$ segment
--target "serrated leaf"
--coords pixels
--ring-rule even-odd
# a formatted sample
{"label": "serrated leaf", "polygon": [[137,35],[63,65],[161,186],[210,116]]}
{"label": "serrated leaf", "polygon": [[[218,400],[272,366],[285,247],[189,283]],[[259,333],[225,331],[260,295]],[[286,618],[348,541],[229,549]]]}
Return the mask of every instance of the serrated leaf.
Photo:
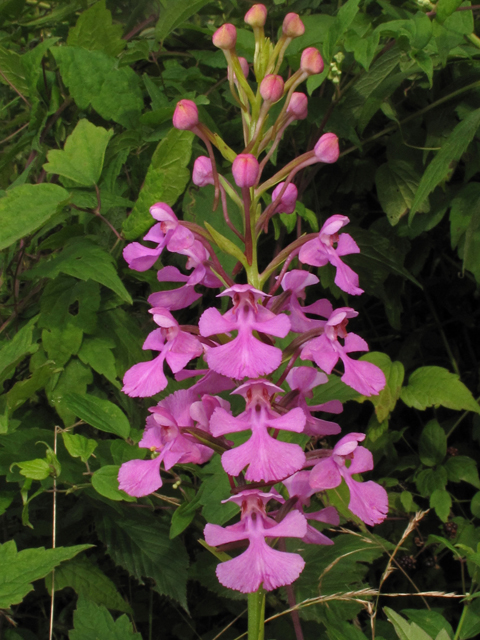
{"label": "serrated leaf", "polygon": [[172,128],[164,139],[159,143],[153,155],[146,177],[135,206],[123,226],[124,235],[129,240],[134,239],[144,233],[153,225],[154,221],[148,209],[155,203],[160,201],[172,206],[184,190],[190,178],[190,173],[187,167],[190,161],[192,149],[193,133],[186,131],[181,131]]}
{"label": "serrated leaf", "polygon": [[100,0],[81,13],[75,26],[69,30],[67,41],[67,45],[82,47],[89,50],[99,50],[111,56],[117,56],[127,46],[127,41],[121,38],[123,30],[122,25],[112,25],[112,13],[106,8],[105,0]]}
{"label": "serrated leaf", "polygon": [[82,47],[63,46],[53,48],[52,52],[59,67],[63,81],[68,88],[75,102],[79,108],[85,110],[91,105],[94,110],[106,120],[113,120],[127,128],[136,126],[144,105],[142,93],[140,87],[140,79],[131,67],[118,67],[116,58],[108,55],[101,51],[90,51]]}
{"label": "serrated leaf", "polygon": [[423,497],[427,497],[437,490],[441,490],[445,489],[448,479],[447,471],[444,466],[439,466],[434,469],[425,469],[419,472],[416,478],[416,485],[418,490]]}
{"label": "serrated leaf", "polygon": [[[399,221],[409,210],[413,201],[420,179],[418,172],[414,169],[410,163],[400,160],[394,160],[381,165],[377,170],[375,177],[376,188],[378,197],[383,210],[386,214],[391,225],[395,226]],[[428,212],[429,208],[428,199],[419,207],[419,211]]]}
{"label": "serrated leaf", "polygon": [[120,467],[119,465],[107,465],[94,472],[91,478],[92,485],[99,494],[113,501],[119,501],[134,502],[137,500],[118,488],[118,474]]}
{"label": "serrated leaf", "polygon": [[458,376],[441,367],[432,366],[430,367],[422,367],[413,372],[410,377],[407,386],[403,387],[400,397],[409,407],[424,410],[428,407],[439,405],[456,410],[468,410],[480,414],[480,407],[464,384],[460,381]]}
{"label": "serrated leaf", "polygon": [[451,163],[459,160],[473,139],[480,125],[480,109],[476,109],[454,128],[452,132],[435,156],[425,171],[421,179],[410,210],[409,219],[410,224],[421,204],[434,189],[446,176],[450,168]]}
{"label": "serrated leaf", "polygon": [[35,548],[27,549],[17,552],[16,543],[12,540],[0,546],[0,566],[8,567],[8,571],[3,570],[0,574],[0,609],[7,609],[12,605],[20,603],[26,594],[34,588],[31,582],[43,578],[62,562],[72,558],[82,551],[93,546],[88,544],[69,547],[60,547],[53,549]]}
{"label": "serrated leaf", "polygon": [[95,449],[97,448],[98,444],[95,440],[87,438],[79,434],[73,434],[67,431],[62,431],[62,438],[65,446],[69,454],[73,457],[79,457],[83,463],[87,462]]}
{"label": "serrated leaf", "polygon": [[20,471],[20,474],[27,478],[35,480],[44,480],[52,474],[52,469],[46,459],[35,459],[29,461],[13,463],[11,468],[15,467],[19,467]]}
{"label": "serrated leaf", "polygon": [[126,439],[130,432],[130,425],[128,419],[120,408],[111,402],[91,395],[75,393],[68,393],[63,400],[65,406],[77,416],[95,428],[108,433],[112,433]]}
{"label": "serrated leaf", "polygon": [[422,463],[428,466],[434,466],[441,463],[446,455],[447,447],[447,438],[444,430],[440,425],[437,420],[432,420],[423,428],[419,441],[419,455]]}
{"label": "serrated leaf", "polygon": [[400,640],[433,640],[431,636],[429,635],[414,622],[408,623],[404,618],[388,607],[384,607],[384,610],[389,620],[393,625]]}
{"label": "serrated leaf", "polygon": [[84,597],[80,595],[73,618],[74,627],[69,633],[69,640],[142,640],[140,633],[134,632],[132,625],[128,617],[124,614],[114,621],[112,616],[104,606],[98,605],[88,600]]}
{"label": "serrated leaf", "polygon": [[443,522],[447,522],[450,512],[452,504],[452,500],[450,495],[448,491],[444,490],[435,490],[430,497],[430,508],[435,509],[436,514]]}
{"label": "serrated leaf", "polygon": [[2,222],[2,231],[0,239],[0,250],[11,245],[18,240],[36,231],[56,213],[61,205],[67,202],[70,194],[60,186],[52,184],[38,184],[34,185],[26,184],[15,187],[8,191],[0,200],[0,218]]}
{"label": "serrated leaf", "polygon": [[401,612],[409,617],[409,619],[414,622],[434,638],[438,640],[438,634],[443,632],[445,635],[443,640],[450,640],[454,634],[451,626],[447,620],[439,613],[433,610],[419,609],[405,609]]}
{"label": "serrated leaf", "polygon": [[195,14],[202,8],[213,0],[170,0],[161,13],[155,28],[155,36],[158,42],[163,43],[163,40],[175,29]]}
{"label": "serrated leaf", "polygon": [[380,352],[371,352],[359,358],[378,366],[385,373],[386,384],[382,391],[376,396],[372,396],[368,398],[375,407],[375,412],[380,423],[387,419],[389,415],[393,410],[400,395],[405,373],[403,364],[397,361],[392,362],[388,355]]}
{"label": "serrated leaf", "polygon": [[47,162],[43,167],[47,173],[57,174],[66,177],[83,186],[93,186],[98,183],[103,167],[106,147],[113,134],[113,130],[107,130],[102,127],[97,127],[85,119],[81,119],[68,137],[62,150],[50,150],[47,154]]}
{"label": "serrated leaf", "polygon": [[[125,601],[117,590],[115,585],[90,558],[82,556],[63,563],[55,571],[55,591],[59,591],[68,587],[74,589],[78,596],[84,597],[98,605],[102,605],[110,609],[130,613],[132,609]],[[47,576],[45,580],[47,589],[51,594],[51,577]]]}
{"label": "serrated leaf", "polygon": [[452,201],[450,214],[451,244],[453,249],[457,247],[459,256],[463,261],[463,272],[466,269],[472,272],[479,283],[480,280],[480,184],[472,182],[466,185],[460,190]]}
{"label": "serrated leaf", "polygon": [[448,459],[445,465],[448,475],[450,481],[455,482],[465,481],[477,488],[480,489],[480,483],[478,469],[475,460],[466,456],[456,456]]}
{"label": "serrated leaf", "polygon": [[118,275],[114,265],[115,261],[110,254],[96,244],[84,238],[75,238],[68,242],[63,250],[50,258],[44,261],[28,272],[28,278],[40,277],[55,278],[61,273],[66,274],[85,281],[90,279],[101,284],[115,292],[121,299],[131,304],[132,299]]}
{"label": "serrated leaf", "polygon": [[178,538],[174,540],[169,540],[169,527],[157,517],[137,513],[134,518],[124,515],[111,517],[103,513],[96,521],[99,538],[107,545],[107,551],[115,563],[122,566],[142,584],[144,577],[154,578],[158,592],[179,602],[186,610],[186,587],[188,558],[185,548]]}

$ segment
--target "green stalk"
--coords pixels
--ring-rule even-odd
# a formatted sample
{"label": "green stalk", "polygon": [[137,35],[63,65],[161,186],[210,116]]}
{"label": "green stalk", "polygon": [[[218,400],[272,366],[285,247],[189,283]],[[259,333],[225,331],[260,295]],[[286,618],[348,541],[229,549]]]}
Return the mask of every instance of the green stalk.
{"label": "green stalk", "polygon": [[248,594],[248,640],[264,640],[265,601],[265,595],[266,593],[261,586],[256,592]]}

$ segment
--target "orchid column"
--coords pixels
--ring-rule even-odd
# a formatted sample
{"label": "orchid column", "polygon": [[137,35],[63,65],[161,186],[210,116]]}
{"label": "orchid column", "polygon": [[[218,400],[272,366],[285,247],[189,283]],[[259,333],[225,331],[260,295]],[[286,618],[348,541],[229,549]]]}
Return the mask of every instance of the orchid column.
{"label": "orchid column", "polygon": [[[146,339],[144,347],[159,353],[153,360],[135,365],[125,374],[123,391],[133,397],[150,397],[167,388],[171,373],[186,386],[153,405],[140,446],[151,451],[151,460],[131,460],[120,467],[119,487],[139,499],[157,490],[162,484],[161,475],[177,464],[191,463],[202,464],[219,454],[233,494],[227,499],[240,507],[240,521],[225,527],[209,524],[205,528],[205,542],[218,550],[235,550],[248,541],[247,550],[218,565],[217,576],[222,585],[251,595],[249,602],[249,640],[263,637],[263,592],[286,585],[290,604],[294,598],[291,586],[305,567],[301,555],[287,552],[281,540],[289,536],[313,544],[334,544],[306,519],[337,526],[340,516],[327,502],[325,491],[345,482],[349,490],[351,515],[372,526],[383,521],[389,508],[385,489],[372,481],[360,482],[351,476],[373,469],[371,452],[359,445],[365,434],[349,433],[328,449],[324,439],[342,431],[336,423],[314,416],[318,411],[339,414],[343,407],[337,399],[322,405],[309,405],[315,387],[326,383],[340,360],[343,367],[342,380],[364,397],[378,394],[385,384],[383,372],[372,364],[351,358],[350,353],[369,351],[363,338],[346,330],[348,322],[359,314],[350,307],[335,308],[324,297],[305,307],[306,287],[319,285],[319,278],[307,268],[331,264],[336,269],[335,284],[353,297],[362,294],[357,275],[341,258],[360,251],[352,236],[342,231],[349,218],[337,214],[327,218],[318,234],[305,234],[276,254],[260,273],[257,252],[259,237],[268,232],[270,219],[279,213],[294,214],[298,192],[294,181],[298,173],[311,165],[334,164],[339,156],[338,138],[333,132],[322,135],[312,151],[302,154],[262,182],[263,173],[286,129],[307,116],[307,96],[295,90],[311,75],[321,73],[324,64],[319,51],[310,47],[302,53],[300,69],[286,81],[279,75],[287,45],[305,31],[298,15],[287,14],[279,42],[274,46],[264,37],[266,7],[255,4],[244,17],[255,33],[254,83],[248,82],[249,64],[235,53],[236,28],[226,23],[213,34],[213,44],[223,50],[227,61],[229,86],[241,112],[245,148],[238,154],[201,122],[194,101],[180,100],[173,118],[174,127],[192,131],[204,142],[208,155],[196,158],[192,180],[199,188],[212,184],[221,207],[204,227],[179,220],[171,208],[160,202],[150,208],[156,223],[143,239],[157,245],[149,248],[134,242],[123,253],[131,268],[141,272],[152,267],[164,249],[185,257],[187,274],[170,265],[157,271],[160,282],[181,282],[183,286],[149,296],[155,328]],[[172,313],[202,299],[202,287],[214,288],[231,301],[225,314],[213,307],[203,310],[197,326],[180,326]],[[245,410],[233,416],[228,400],[216,394],[228,391],[244,398]],[[232,273],[227,273],[213,246],[238,260]],[[232,164],[233,185],[217,169],[218,154]],[[221,215],[234,234],[235,242],[217,232],[215,221]],[[234,227],[228,209],[232,203],[240,210],[243,228]],[[249,434],[245,443],[235,447],[228,435],[241,432]],[[322,448],[300,446],[307,436],[313,446],[322,441]],[[304,514],[312,499],[321,509]],[[264,289],[274,274],[278,275],[270,292]],[[294,434],[285,443],[283,433],[302,434],[297,443]],[[272,106],[279,103],[276,119],[271,118]],[[294,626],[300,635],[298,615]],[[275,342],[282,339],[283,350]],[[234,281],[241,274],[241,284]]]}

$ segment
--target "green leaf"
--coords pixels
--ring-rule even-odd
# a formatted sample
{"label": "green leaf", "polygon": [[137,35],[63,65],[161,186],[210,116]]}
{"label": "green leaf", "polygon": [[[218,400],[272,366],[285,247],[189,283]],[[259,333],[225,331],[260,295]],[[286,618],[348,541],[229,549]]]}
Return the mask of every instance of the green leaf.
{"label": "green leaf", "polygon": [[352,23],[359,9],[359,0],[349,0],[341,6],[332,24],[327,32],[323,45],[323,48],[322,52],[327,62],[331,61],[335,48],[335,46],[340,38]]}
{"label": "green leaf", "polygon": [[29,92],[29,87],[26,75],[26,71],[23,62],[22,56],[11,49],[5,49],[4,47],[0,47],[0,70],[2,71],[2,75],[0,75],[0,83],[8,86],[13,85],[23,96],[28,96]]}
{"label": "green leaf", "polygon": [[231,502],[223,504],[220,502],[229,498],[230,492],[228,478],[225,473],[221,464],[221,456],[215,455],[212,459],[203,469],[205,476],[202,483],[204,488],[200,497],[200,502],[203,506],[202,511],[203,516],[209,523],[222,525],[232,518],[234,514],[238,513],[238,507]]}
{"label": "green leaf", "polygon": [[480,489],[480,483],[477,465],[474,459],[465,456],[455,456],[448,459],[445,465],[448,475],[449,481],[456,482],[465,481],[477,488]]}
{"label": "green leaf", "polygon": [[414,622],[408,623],[404,618],[388,607],[384,607],[384,611],[392,624],[400,640],[433,640],[431,636],[429,635]]}
{"label": "green leaf", "polygon": [[79,457],[83,463],[87,462],[95,449],[97,448],[98,444],[95,440],[87,438],[79,434],[73,434],[67,431],[62,431],[62,436],[64,444],[69,454],[73,457]]}
{"label": "green leaf", "polygon": [[472,602],[468,606],[459,637],[460,640],[466,640],[472,638],[478,638],[480,631],[480,600],[477,599]]}
{"label": "green leaf", "polygon": [[0,241],[0,250],[11,245],[18,240],[36,231],[56,213],[60,207],[68,201],[69,193],[60,186],[51,184],[39,184],[35,185],[25,184],[16,187],[8,191],[0,200],[0,218],[2,222],[2,231]]}
{"label": "green leaf", "polygon": [[434,466],[441,463],[446,455],[447,447],[447,438],[444,430],[439,424],[437,420],[431,420],[424,428],[420,436],[419,445],[419,455],[422,463],[428,466]]}
{"label": "green leaf", "polygon": [[186,610],[186,588],[188,556],[182,543],[178,538],[174,540],[169,540],[169,526],[157,517],[144,514],[136,513],[134,517],[123,514],[112,519],[109,515],[103,513],[96,519],[97,525],[97,531],[100,538],[107,546],[107,551],[115,563],[122,566],[143,585],[142,577],[154,578],[156,584],[156,588],[162,595],[166,595],[179,602]]}
{"label": "green leaf", "polygon": [[480,518],[480,491],[473,496],[473,497],[471,501],[470,508],[470,509],[472,513],[475,517]]}
{"label": "green leaf", "polygon": [[208,231],[212,237],[216,245],[225,253],[234,257],[247,269],[248,265],[245,254],[241,251],[239,247],[227,238],[221,234],[216,231],[208,222],[205,222],[205,227]]}
{"label": "green leaf", "polygon": [[52,380],[53,384],[49,384],[46,390],[47,396],[50,404],[57,412],[67,426],[73,425],[75,421],[76,415],[69,409],[64,401],[66,395],[73,391],[79,394],[85,394],[88,385],[93,382],[93,374],[91,369],[83,364],[79,359],[72,357],[64,368],[55,384],[55,379]]}
{"label": "green leaf", "polygon": [[158,42],[163,43],[164,39],[173,31],[195,14],[212,0],[170,0],[162,11],[155,28],[155,36]]}
{"label": "green leaf", "polygon": [[16,543],[12,540],[0,546],[0,566],[8,567],[8,571],[3,570],[0,574],[0,609],[7,609],[12,605],[20,603],[23,599],[33,588],[31,582],[43,578],[62,562],[72,558],[82,551],[93,546],[87,544],[68,547],[59,547],[54,549],[32,548],[17,552]]}
{"label": "green leaf", "polygon": [[448,480],[447,472],[444,466],[439,466],[434,469],[425,469],[421,471],[416,478],[416,485],[418,490],[423,497],[430,496],[435,490],[444,490]]}
{"label": "green leaf", "polygon": [[401,612],[409,617],[409,619],[414,622],[434,638],[438,640],[438,634],[443,631],[446,635],[444,636],[445,640],[449,640],[453,635],[453,631],[451,626],[447,620],[439,613],[433,610],[415,609],[405,609]]}
{"label": "green leaf", "polygon": [[380,423],[387,419],[389,415],[393,410],[399,398],[404,378],[404,367],[402,363],[396,361],[392,362],[388,355],[380,352],[371,352],[359,358],[374,364],[380,368],[385,375],[386,380],[386,384],[383,390],[376,396],[372,396],[367,399],[372,402],[375,407],[375,412]]}
{"label": "green leaf", "polygon": [[480,282],[480,184],[472,182],[464,186],[452,201],[451,206],[450,218],[451,230],[451,243],[454,250],[458,245],[458,252],[459,256],[463,261],[463,272],[467,269],[473,273],[477,281]]}
{"label": "green leaf", "polygon": [[49,357],[58,367],[65,365],[69,360],[71,356],[77,354],[82,342],[83,333],[81,329],[76,326],[68,324],[62,329],[53,326],[51,330],[45,329],[42,332],[42,340],[43,346]]}
{"label": "green leaf", "polygon": [[64,404],[77,416],[95,428],[108,433],[112,433],[126,439],[130,432],[130,425],[127,418],[121,409],[110,401],[86,394],[82,395],[78,393],[68,393],[64,398]]}
{"label": "green leaf", "polygon": [[63,81],[68,88],[75,102],[80,109],[85,110],[91,105],[94,110],[106,120],[113,120],[127,128],[136,126],[144,105],[139,76],[129,67],[118,67],[117,59],[100,51],[90,51],[81,47],[64,46],[52,48],[52,52],[59,67]]}
{"label": "green leaf", "polygon": [[204,485],[202,484],[200,489],[191,501],[182,503],[175,511],[172,517],[170,531],[169,535],[170,539],[174,539],[188,527],[194,518],[197,510],[201,505],[200,499],[204,489]]}
{"label": "green leaf", "polygon": [[[378,167],[375,177],[375,181],[379,200],[383,210],[386,214],[391,225],[395,226],[403,216],[407,213],[410,208],[420,181],[420,176],[410,163],[402,160],[392,160]],[[424,200],[426,201],[419,207],[419,211],[424,212],[429,212],[429,207],[428,200]]]}
{"label": "green leaf", "polygon": [[134,632],[132,625],[127,615],[124,614],[114,621],[113,617],[104,606],[100,606],[88,600],[82,594],[79,598],[73,618],[74,627],[69,633],[69,640],[142,640],[140,633]]}
{"label": "green leaf", "polygon": [[454,128],[452,132],[425,171],[421,179],[410,210],[409,219],[410,224],[415,214],[420,208],[420,206],[431,192],[446,176],[450,169],[451,163],[459,160],[473,139],[480,124],[480,109],[476,109],[470,113],[467,117]]}
{"label": "green leaf", "polygon": [[447,522],[450,512],[452,504],[452,500],[450,495],[448,491],[444,490],[435,490],[430,497],[430,508],[435,509],[436,514],[443,522]]}
{"label": "green leaf", "polygon": [[[55,591],[59,591],[68,587],[74,589],[79,596],[86,598],[98,605],[102,605],[110,609],[130,613],[132,609],[125,601],[117,590],[113,581],[109,579],[91,559],[83,556],[64,562],[60,567],[55,570]],[[51,577],[47,576],[45,580],[48,591],[51,593]]]}
{"label": "green leaf", "polygon": [[91,279],[114,291],[121,299],[131,304],[133,300],[120,279],[114,266],[115,262],[112,256],[96,244],[84,238],[75,238],[68,242],[63,250],[42,262],[28,273],[28,278],[32,279],[38,277],[56,278],[61,272],[84,281]]}
{"label": "green leaf", "polygon": [[28,478],[35,480],[44,480],[52,474],[52,469],[46,459],[36,459],[31,461],[19,462],[14,462],[11,467],[18,466],[20,470],[20,474]]}
{"label": "green leaf", "polygon": [[93,186],[98,183],[103,167],[106,147],[113,134],[113,130],[107,130],[102,127],[97,127],[85,119],[81,119],[68,137],[64,146],[64,150],[50,150],[47,155],[48,162],[43,167],[47,173],[57,174],[66,177],[83,186]]}
{"label": "green leaf", "polygon": [[115,342],[96,337],[84,339],[78,354],[81,361],[89,365],[98,373],[106,377],[115,386],[120,387],[117,377],[115,362],[115,357],[111,349],[115,347]]}
{"label": "green leaf", "polygon": [[111,12],[105,7],[105,0],[99,0],[88,9],[80,14],[75,27],[70,29],[67,40],[67,45],[72,46],[83,47],[89,50],[99,50],[111,56],[116,56],[121,53],[127,44],[126,40],[122,39],[122,35],[123,29],[122,25],[113,25]]}
{"label": "green leaf", "polygon": [[58,370],[57,366],[51,362],[47,362],[35,371],[28,379],[17,382],[10,391],[6,394],[8,409],[12,412],[22,406],[26,401],[31,399],[34,394],[45,386],[49,380]]}
{"label": "green leaf", "polygon": [[438,0],[435,6],[436,11],[435,16],[435,20],[442,23],[462,4],[463,0]]}
{"label": "green leaf", "polygon": [[94,489],[101,495],[113,501],[118,501],[135,502],[136,498],[129,495],[118,488],[119,483],[118,480],[119,465],[107,465],[94,472],[91,478]]}
{"label": "green leaf", "polygon": [[12,339],[0,348],[0,383],[9,377],[13,372],[16,366],[23,360],[25,356],[34,353],[38,348],[37,344],[32,344],[32,335],[35,325],[38,320],[38,316],[35,316],[16,333]]}
{"label": "green leaf", "polygon": [[407,406],[421,410],[425,410],[428,407],[440,405],[455,410],[465,409],[480,414],[480,407],[464,384],[459,380],[459,376],[441,367],[431,366],[429,367],[422,367],[413,372],[410,377],[407,386],[402,389],[400,397]]}
{"label": "green leaf", "polygon": [[187,167],[190,161],[194,133],[171,129],[168,134],[159,144],[154,153],[141,190],[135,206],[123,226],[124,235],[129,240],[134,239],[144,233],[153,225],[154,221],[149,212],[149,208],[155,203],[160,201],[172,206],[183,192],[190,178],[190,173]]}
{"label": "green leaf", "polygon": [[317,386],[313,391],[313,396],[310,402],[312,404],[322,404],[331,400],[338,400],[342,402],[361,398],[358,392],[353,389],[349,386],[342,382],[339,376],[332,374],[328,376],[329,380],[328,383]]}

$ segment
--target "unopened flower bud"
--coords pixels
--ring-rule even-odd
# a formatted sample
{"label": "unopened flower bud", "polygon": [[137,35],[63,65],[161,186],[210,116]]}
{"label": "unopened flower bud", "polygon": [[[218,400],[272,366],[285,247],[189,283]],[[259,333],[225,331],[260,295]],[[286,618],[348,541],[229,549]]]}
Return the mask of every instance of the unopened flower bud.
{"label": "unopened flower bud", "polygon": [[286,111],[288,114],[294,116],[297,120],[302,120],[306,118],[308,114],[308,98],[304,93],[298,92],[293,93]]}
{"label": "unopened flower bud", "polygon": [[333,133],[325,133],[319,139],[314,148],[315,155],[318,161],[329,164],[336,162],[339,156],[339,150],[338,137]]}
{"label": "unopened flower bud", "polygon": [[273,103],[277,102],[283,96],[284,88],[284,83],[283,78],[279,75],[275,75],[272,74],[265,76],[260,85],[260,93],[263,99],[268,102]]}
{"label": "unopened flower bud", "polygon": [[313,47],[309,47],[304,50],[301,57],[301,61],[300,66],[301,70],[309,75],[313,75],[318,74],[322,72],[324,68],[324,63],[322,57],[320,53],[317,49]]}
{"label": "unopened flower bud", "polygon": [[255,4],[249,9],[245,15],[244,19],[247,24],[253,28],[260,28],[264,26],[266,21],[267,14],[267,10],[264,4]]}
{"label": "unopened flower bud", "polygon": [[214,184],[213,173],[211,160],[205,156],[199,156],[195,161],[193,169],[192,178],[193,183],[197,186],[201,187]]}
{"label": "unopened flower bud", "polygon": [[227,23],[223,25],[213,34],[212,41],[215,46],[223,50],[230,50],[234,48],[236,43],[237,35],[235,26],[231,24]]}
{"label": "unopened flower bud", "polygon": [[[245,78],[247,78],[249,73],[249,65],[247,61],[244,57],[238,57],[238,60],[242,69]],[[232,70],[230,66],[228,66],[228,71],[227,69],[228,77],[229,82],[233,73],[233,78],[234,82],[238,82],[237,81],[236,75]]]}
{"label": "unopened flower bud", "polygon": [[183,130],[190,130],[199,124],[198,110],[196,105],[193,101],[186,99],[182,99],[177,103],[173,117],[173,125],[176,129]]}
{"label": "unopened flower bud", "polygon": [[[298,193],[297,187],[293,183],[289,183],[286,188],[278,204],[275,208],[275,213],[281,213],[290,214],[294,212],[295,210]],[[272,194],[272,202],[274,202],[282,190],[285,183],[283,181],[275,188]]]}
{"label": "unopened flower bud", "polygon": [[305,31],[305,27],[303,23],[298,14],[294,13],[288,13],[285,17],[282,27],[282,31],[285,36],[291,38],[295,38],[303,35]]}
{"label": "unopened flower bud", "polygon": [[232,167],[232,171],[235,182],[239,187],[253,187],[256,183],[259,171],[259,165],[257,159],[251,154],[239,154],[234,161]]}

